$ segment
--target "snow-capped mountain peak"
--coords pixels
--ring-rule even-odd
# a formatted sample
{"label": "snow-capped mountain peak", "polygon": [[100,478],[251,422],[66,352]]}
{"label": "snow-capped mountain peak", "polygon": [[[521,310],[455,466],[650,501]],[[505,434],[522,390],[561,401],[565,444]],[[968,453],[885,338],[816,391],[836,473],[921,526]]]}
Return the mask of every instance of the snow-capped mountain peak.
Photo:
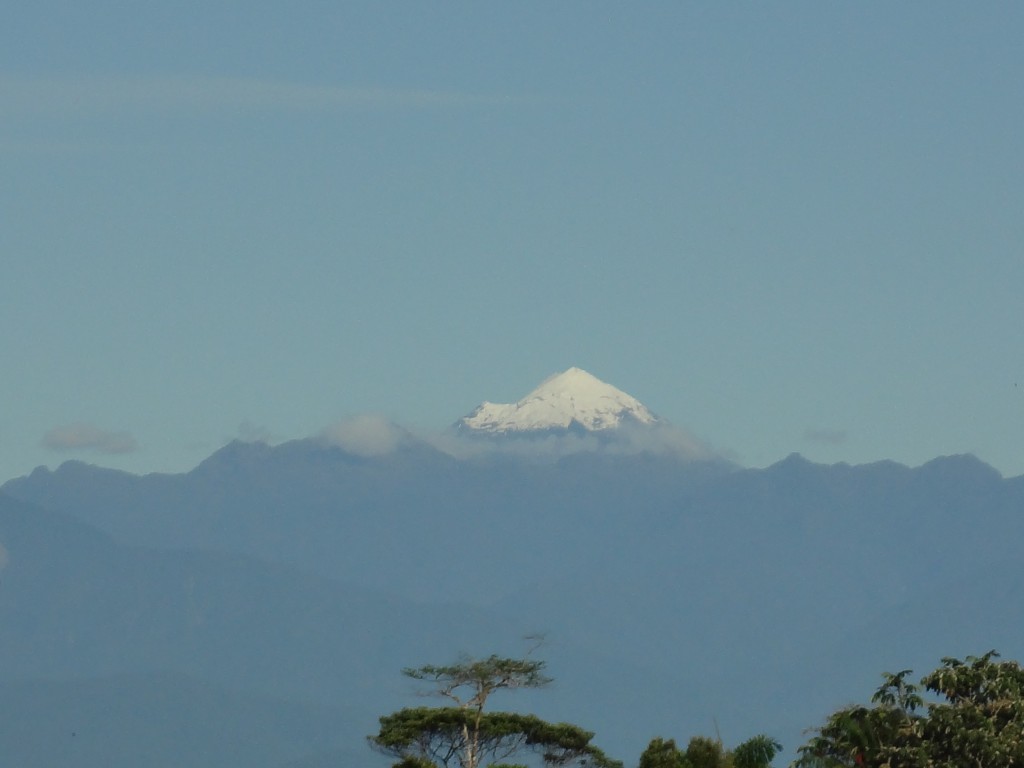
{"label": "snow-capped mountain peak", "polygon": [[572,367],[545,380],[531,392],[516,403],[504,404],[485,402],[457,423],[461,429],[476,433],[502,434],[577,429],[593,432],[615,428],[626,422],[653,424],[658,420],[642,403],[626,393],[602,381],[580,368]]}

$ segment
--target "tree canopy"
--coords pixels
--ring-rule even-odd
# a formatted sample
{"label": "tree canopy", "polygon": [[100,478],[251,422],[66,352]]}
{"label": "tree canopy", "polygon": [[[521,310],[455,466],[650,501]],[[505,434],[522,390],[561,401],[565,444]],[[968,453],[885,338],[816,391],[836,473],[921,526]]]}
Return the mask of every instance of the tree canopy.
{"label": "tree canopy", "polygon": [[399,759],[395,768],[424,768],[431,766],[478,768],[483,765],[498,767],[507,760],[520,755],[536,755],[548,766],[592,766],[596,768],[621,768],[621,764],[606,757],[602,751],[590,744],[592,733],[567,723],[550,723],[530,714],[484,711],[489,696],[497,690],[542,687],[552,681],[543,673],[544,663],[536,660],[503,658],[493,655],[484,659],[464,658],[452,665],[440,666],[430,665],[402,670],[407,677],[432,683],[434,694],[450,701],[454,706],[406,708],[380,718],[380,731],[369,739],[374,748]]}
{"label": "tree canopy", "polygon": [[691,738],[685,750],[679,748],[673,739],[653,738],[639,758],[639,768],[769,768],[772,760],[782,747],[777,740],[762,734],[747,740],[732,750],[726,750],[720,740],[702,736],[695,736]]}
{"label": "tree canopy", "polygon": [[503,658],[493,654],[485,659],[464,658],[455,664],[442,666],[428,665],[416,668],[407,668],[402,671],[408,677],[433,683],[437,695],[451,700],[458,706],[482,711],[488,697],[494,692],[501,689],[536,688],[546,686],[552,680],[542,673],[546,662],[530,659]]}
{"label": "tree canopy", "polygon": [[832,714],[803,748],[795,765],[799,768],[841,768],[863,766],[870,768],[1010,768],[1024,765],[1024,671],[1017,662],[999,661],[997,652],[991,651],[979,657],[943,658],[940,667],[922,678],[919,685],[936,697],[926,701],[918,685],[906,681],[911,670],[885,674],[883,683],[872,697],[872,706],[851,706]]}

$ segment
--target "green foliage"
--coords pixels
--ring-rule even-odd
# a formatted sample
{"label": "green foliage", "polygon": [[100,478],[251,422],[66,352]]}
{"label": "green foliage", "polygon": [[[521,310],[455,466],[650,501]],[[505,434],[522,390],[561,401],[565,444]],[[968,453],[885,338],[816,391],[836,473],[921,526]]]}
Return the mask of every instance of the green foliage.
{"label": "green foliage", "polygon": [[817,730],[817,734],[802,748],[795,764],[798,768],[868,767],[907,768],[1008,768],[1024,765],[1024,670],[1015,662],[997,662],[998,655],[992,650],[982,656],[963,659],[943,658],[940,667],[920,680],[922,687],[939,698],[927,702],[918,692],[918,686],[905,682],[910,670],[885,675],[884,682],[872,698],[873,707],[853,706],[836,712]]}
{"label": "green foliage", "polygon": [[782,745],[774,739],[764,734],[760,734],[738,745],[731,753],[733,768],[769,768],[773,759],[782,749]]}
{"label": "green foliage", "polygon": [[654,738],[640,756],[638,768],[690,768],[683,751],[679,749],[673,739]]}
{"label": "green foliage", "polygon": [[[482,708],[490,694],[499,689],[538,688],[550,683],[552,679],[543,674],[545,663],[537,660],[504,658],[492,655],[485,659],[464,658],[458,664],[441,666],[433,665],[404,669],[403,674],[414,679],[435,683],[437,695],[451,699],[459,706]],[[460,693],[464,689],[469,689],[467,694]]]}
{"label": "green foliage", "polygon": [[781,751],[782,745],[772,738],[762,734],[747,740],[731,751],[724,748],[720,740],[701,736],[691,738],[685,750],[679,749],[673,739],[653,738],[641,755],[638,768],[770,768],[772,759]]}
{"label": "green foliage", "polygon": [[484,712],[484,706],[490,694],[497,690],[544,686],[551,680],[543,674],[544,663],[527,659],[505,659],[493,655],[485,659],[464,659],[455,665],[431,666],[403,670],[407,676],[435,684],[434,693],[453,702],[455,706],[406,708],[380,718],[380,731],[368,741],[378,750],[398,758],[397,768],[435,768],[439,766],[465,768],[522,768],[503,763],[515,755],[532,754],[540,757],[547,766],[575,766],[599,768],[621,768],[621,764],[606,757],[603,752],[589,743],[593,734],[572,724],[547,722],[533,715],[510,712]]}
{"label": "green foliage", "polygon": [[405,761],[412,759],[419,760],[414,765],[451,765],[453,760],[464,766],[468,747],[474,742],[477,764],[484,759],[499,761],[523,751],[540,754],[546,764],[560,766],[572,763],[611,768],[617,765],[589,743],[593,734],[576,726],[563,723],[551,724],[533,715],[505,712],[484,713],[478,718],[475,712],[466,708],[452,707],[437,708],[422,707],[405,709],[380,718],[380,732],[370,740],[376,747]]}
{"label": "green foliage", "polygon": [[405,757],[396,763],[393,768],[435,768],[434,764],[430,761],[421,757],[410,755]]}
{"label": "green foliage", "polygon": [[725,751],[720,740],[702,736],[693,736],[689,742],[685,754],[686,763],[692,768],[724,768],[726,759]]}

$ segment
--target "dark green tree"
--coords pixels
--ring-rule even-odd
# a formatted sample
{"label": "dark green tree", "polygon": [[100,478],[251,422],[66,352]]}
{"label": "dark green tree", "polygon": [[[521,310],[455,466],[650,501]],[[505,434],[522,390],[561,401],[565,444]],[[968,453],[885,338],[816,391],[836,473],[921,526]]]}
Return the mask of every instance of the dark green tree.
{"label": "dark green tree", "polygon": [[688,766],[692,768],[724,768],[726,761],[726,752],[720,740],[702,736],[695,736],[690,739],[685,752],[685,758]]}
{"label": "dark green tree", "polygon": [[608,758],[589,742],[594,735],[572,724],[547,722],[533,715],[485,711],[489,696],[498,690],[543,687],[551,681],[543,672],[544,662],[528,659],[510,659],[493,655],[484,659],[464,658],[455,664],[443,666],[430,665],[403,670],[408,677],[430,683],[432,693],[449,701],[450,706],[407,708],[380,718],[380,731],[369,739],[372,746],[398,759],[395,768],[425,768],[429,766],[451,768],[496,768],[514,756],[534,754],[549,766],[592,766],[596,768],[621,768],[621,764]]}
{"label": "dark green tree", "polygon": [[808,743],[799,749],[800,755],[794,765],[800,768],[981,768],[1018,768],[1024,764],[1024,670],[1015,662],[999,662],[994,650],[979,657],[943,658],[940,667],[920,680],[924,689],[936,697],[925,701],[917,686],[906,681],[909,670],[885,675],[883,683],[872,698],[872,706],[850,706],[831,715]]}
{"label": "dark green tree", "polygon": [[673,739],[663,739],[659,737],[651,740],[647,747],[640,756],[638,768],[690,768],[683,751],[679,749]]}
{"label": "dark green tree", "polygon": [[774,739],[764,734],[759,734],[738,745],[731,754],[733,768],[769,768],[773,759],[782,749],[782,745]]}
{"label": "dark green tree", "polygon": [[775,740],[763,734],[747,740],[732,750],[725,749],[720,739],[698,736],[691,738],[685,750],[679,749],[673,739],[653,738],[640,757],[639,768],[770,768],[772,760],[783,747]]}

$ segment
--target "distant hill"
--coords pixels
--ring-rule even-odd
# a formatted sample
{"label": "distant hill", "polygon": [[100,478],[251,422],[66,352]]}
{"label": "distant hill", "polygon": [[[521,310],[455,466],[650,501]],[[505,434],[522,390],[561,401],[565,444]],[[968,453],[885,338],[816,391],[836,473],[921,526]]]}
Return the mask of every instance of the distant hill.
{"label": "distant hill", "polygon": [[[566,557],[564,536],[572,535],[573,549],[582,554],[617,548],[617,531],[632,531],[638,514],[668,513],[693,487],[733,470],[719,461],[682,463],[669,455],[580,453],[549,463],[498,453],[459,460],[417,441],[380,457],[363,457],[311,438],[273,446],[233,441],[186,474],[137,476],[69,461],[53,472],[41,469],[1,486],[7,494],[80,517],[124,542],[157,548],[183,548],[245,553],[419,599],[469,600],[482,604],[551,573],[568,574],[577,569],[572,557]],[[396,566],[382,567],[402,552],[415,553]]]}
{"label": "distant hill", "polygon": [[450,636],[472,639],[491,632],[495,617],[462,606],[425,606],[248,557],[214,552],[152,550],[119,544],[85,523],[0,494],[0,538],[5,558],[0,580],[0,658],[7,660],[0,673],[0,761],[4,765],[127,768],[140,765],[234,765],[275,766],[320,753],[346,756],[345,764],[375,764],[364,738],[376,727],[376,717],[410,693],[397,673],[412,660],[448,656],[458,651]]}
{"label": "distant hill", "polygon": [[230,691],[175,673],[150,673],[70,680],[22,680],[0,684],[0,749],[4,765],[13,768],[47,768],[51,766],[92,766],[166,768],[221,768],[227,765],[243,765],[249,768],[284,768],[301,760],[312,760],[329,749],[335,765],[386,765],[367,751],[349,709],[309,705]]}
{"label": "distant hill", "polygon": [[[411,703],[398,669],[405,665],[448,660],[458,653],[518,652],[522,634],[544,630],[555,688],[515,699],[545,717],[576,721],[597,732],[596,743],[629,764],[655,734],[680,739],[719,728],[727,743],[767,730],[792,749],[828,711],[870,691],[885,669],[933,669],[939,655],[997,650],[1024,659],[1024,585],[1016,567],[1024,537],[1024,478],[1006,479],[972,456],[942,457],[915,469],[890,463],[820,466],[794,455],[765,470],[740,469],[716,459],[698,461],[673,453],[586,451],[540,461],[512,452],[486,452],[459,459],[410,438],[380,456],[360,455],[318,439],[272,445],[232,442],[187,474],[135,476],[72,462],[5,483],[0,500],[0,541],[10,553],[0,586],[0,654],[17,660],[13,677],[62,680],[166,670],[225,690],[351,710],[361,739],[383,712]],[[294,760],[325,760],[333,745]]]}

